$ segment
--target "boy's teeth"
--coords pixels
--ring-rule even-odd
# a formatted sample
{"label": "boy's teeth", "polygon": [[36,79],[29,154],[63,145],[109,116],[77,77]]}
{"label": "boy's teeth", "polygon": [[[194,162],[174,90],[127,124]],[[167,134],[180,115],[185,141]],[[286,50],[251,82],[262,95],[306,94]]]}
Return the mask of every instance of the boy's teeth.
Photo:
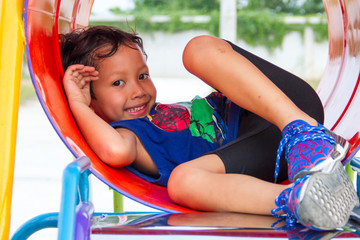
{"label": "boy's teeth", "polygon": [[130,112],[135,112],[140,110],[144,108],[145,106],[144,104],[143,106],[134,108],[131,108],[126,111]]}

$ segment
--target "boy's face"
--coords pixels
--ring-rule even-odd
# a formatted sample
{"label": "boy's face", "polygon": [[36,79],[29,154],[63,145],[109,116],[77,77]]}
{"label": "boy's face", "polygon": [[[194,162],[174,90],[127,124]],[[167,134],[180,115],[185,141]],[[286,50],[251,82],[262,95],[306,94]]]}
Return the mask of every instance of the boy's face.
{"label": "boy's face", "polygon": [[132,119],[144,117],[148,115],[156,100],[156,89],[149,75],[149,70],[145,61],[145,57],[140,50],[134,46],[135,49],[124,46],[120,46],[117,52],[112,56],[101,60],[98,65],[99,79],[93,82],[93,90],[96,99],[91,99],[91,106],[95,112],[99,116],[108,123],[115,121]]}

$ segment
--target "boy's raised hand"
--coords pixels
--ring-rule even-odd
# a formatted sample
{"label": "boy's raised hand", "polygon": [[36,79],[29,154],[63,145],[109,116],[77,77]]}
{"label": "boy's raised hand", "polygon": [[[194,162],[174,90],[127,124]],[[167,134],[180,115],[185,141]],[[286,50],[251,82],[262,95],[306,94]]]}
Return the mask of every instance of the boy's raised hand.
{"label": "boy's raised hand", "polygon": [[63,82],[65,91],[69,102],[71,103],[75,102],[80,102],[85,104],[89,107],[91,99],[90,92],[90,82],[98,80],[98,71],[96,71],[94,67],[81,65],[82,64],[76,64],[68,67],[64,75]]}
{"label": "boy's raised hand", "polygon": [[[101,160],[111,166],[118,167],[127,166],[134,162],[137,156],[137,145],[138,145],[135,134],[126,129],[116,130],[93,111],[90,106],[91,99],[90,90],[90,83],[97,80],[99,73],[93,67],[77,64],[69,66],[65,72],[63,80],[64,89],[68,99],[70,108],[81,131],[87,142]],[[117,146],[123,146],[120,148]]]}

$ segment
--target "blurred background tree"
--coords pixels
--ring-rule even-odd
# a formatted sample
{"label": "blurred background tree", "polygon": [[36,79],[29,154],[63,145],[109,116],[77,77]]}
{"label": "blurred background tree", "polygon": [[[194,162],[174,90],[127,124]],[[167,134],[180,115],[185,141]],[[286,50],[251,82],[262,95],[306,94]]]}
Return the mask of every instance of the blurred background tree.
{"label": "blurred background tree", "polygon": [[[327,28],[327,24],[324,6],[321,0],[237,0],[237,37],[254,46],[265,46],[270,50],[275,48],[281,46],[284,38],[289,32],[296,31],[303,33],[305,28],[310,26],[314,29],[315,39],[319,41],[327,40],[328,36]],[[132,15],[133,19],[124,23],[109,23],[123,28],[129,26],[139,32],[149,33],[157,31],[162,31],[171,33],[189,30],[200,29],[208,30],[211,35],[219,36],[220,0],[134,0],[134,8],[129,10],[124,10],[117,8],[111,9],[112,13],[124,15]],[[305,23],[297,24],[289,24],[284,19],[290,16],[300,16],[305,18]],[[182,17],[200,16],[200,15],[209,17],[207,21],[183,21]],[[306,19],[314,16],[319,18],[319,24],[308,23]],[[160,21],[154,20],[153,16],[166,16]]]}
{"label": "blurred background tree", "polygon": [[[305,14],[324,13],[324,6],[322,0],[253,0],[238,0],[238,6],[244,10],[262,10],[267,9],[274,12],[278,13],[301,14]],[[220,0],[173,0],[169,1],[165,0],[134,0],[135,6],[134,11],[144,10],[144,9],[156,11],[165,13],[166,12],[176,11],[191,10],[196,10],[200,14],[206,14],[214,10],[219,10],[219,6]]]}
{"label": "blurred background tree", "polygon": [[243,9],[256,10],[261,10],[268,9],[274,12],[278,13],[301,14],[305,14],[324,13],[324,6],[322,0],[305,0],[301,1],[297,0],[247,0],[245,1],[240,1],[246,4],[246,7]]}
{"label": "blurred background tree", "polygon": [[206,14],[213,10],[219,10],[219,4],[220,0],[170,0],[172,1],[164,0],[134,0],[135,6],[134,11],[149,9],[163,13],[168,13],[174,11],[192,10],[196,10],[200,14]]}

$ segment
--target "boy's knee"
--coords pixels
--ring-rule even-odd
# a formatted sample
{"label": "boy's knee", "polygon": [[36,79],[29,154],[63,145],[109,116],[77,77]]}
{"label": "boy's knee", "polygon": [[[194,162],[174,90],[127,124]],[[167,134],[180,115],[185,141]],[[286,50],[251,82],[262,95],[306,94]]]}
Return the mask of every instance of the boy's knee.
{"label": "boy's knee", "polygon": [[212,44],[213,46],[215,38],[211,36],[203,35],[202,36],[198,36],[191,39],[186,46],[183,53],[183,61],[185,68],[189,70],[198,60],[203,59],[204,53],[205,55],[210,48],[211,50],[211,46]]}
{"label": "boy's knee", "polygon": [[217,38],[207,35],[201,35],[193,38],[189,41],[185,48],[184,53],[188,53],[188,51],[193,52],[196,50],[207,49],[209,45],[213,44]]}
{"label": "boy's knee", "polygon": [[211,59],[213,53],[218,52],[223,52],[233,48],[225,41],[221,39],[211,36],[206,35],[202,35],[193,38],[189,41],[184,50],[183,55],[183,62],[184,66],[188,71],[193,73],[194,69],[196,69],[198,65],[203,63],[205,61]]}
{"label": "boy's knee", "polygon": [[168,192],[171,199],[175,202],[181,204],[183,204],[185,198],[189,198],[188,197],[191,192],[191,187],[193,182],[195,181],[193,172],[194,170],[185,164],[184,164],[177,166],[172,172],[169,179],[167,189],[168,187]]}

